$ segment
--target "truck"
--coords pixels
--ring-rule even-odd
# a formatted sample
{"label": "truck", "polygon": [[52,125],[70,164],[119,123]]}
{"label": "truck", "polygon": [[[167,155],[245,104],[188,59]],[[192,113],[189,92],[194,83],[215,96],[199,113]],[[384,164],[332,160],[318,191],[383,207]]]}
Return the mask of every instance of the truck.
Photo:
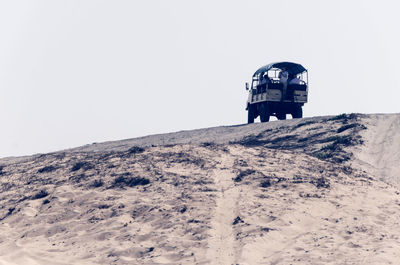
{"label": "truck", "polygon": [[308,100],[308,70],[300,64],[289,62],[274,62],[266,65],[260,68],[253,74],[251,84],[246,83],[246,89],[249,93],[246,105],[246,109],[248,113],[248,123],[254,123],[255,118],[260,117],[260,122],[268,122],[271,116],[275,116],[279,120],[285,120],[288,113],[294,118],[303,118],[303,106]]}

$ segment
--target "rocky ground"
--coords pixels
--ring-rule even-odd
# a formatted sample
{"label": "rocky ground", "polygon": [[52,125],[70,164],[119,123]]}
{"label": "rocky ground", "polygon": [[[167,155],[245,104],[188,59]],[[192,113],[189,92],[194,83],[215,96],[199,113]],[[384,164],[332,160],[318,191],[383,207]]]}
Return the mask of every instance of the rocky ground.
{"label": "rocky ground", "polygon": [[212,128],[96,144],[54,153],[17,158],[0,159],[0,264],[250,264],[398,264],[400,259],[400,195],[399,180],[400,115],[376,115],[344,114],[339,116],[309,118],[248,125]]}

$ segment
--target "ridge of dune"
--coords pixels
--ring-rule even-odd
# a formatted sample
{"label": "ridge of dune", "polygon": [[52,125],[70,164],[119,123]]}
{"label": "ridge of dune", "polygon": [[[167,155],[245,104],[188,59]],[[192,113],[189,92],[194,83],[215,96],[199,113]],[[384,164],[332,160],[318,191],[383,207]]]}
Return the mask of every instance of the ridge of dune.
{"label": "ridge of dune", "polygon": [[259,124],[210,128],[89,145],[68,150],[22,158],[0,159],[0,265],[39,264],[241,264],[397,264],[400,259],[400,190],[397,182],[398,174],[399,114],[379,115],[346,114],[335,116],[307,118]]}
{"label": "ridge of dune", "polygon": [[[134,138],[114,141],[110,141],[98,143],[94,143],[59,151],[51,153],[68,153],[91,152],[97,152],[126,151],[133,146],[146,147],[163,146],[181,144],[199,144],[207,142],[219,144],[228,144],[231,142],[239,140],[249,135],[253,134],[255,135],[261,133],[266,130],[273,130],[282,126],[295,126],[304,122],[304,121],[311,122],[318,121],[322,119],[328,119],[334,116],[328,116],[324,117],[312,117],[301,119],[295,119],[265,123],[244,124],[238,125],[212,127],[192,130],[186,130],[162,134],[157,134]],[[0,164],[6,164],[23,162],[40,157],[45,154],[35,154],[35,155],[16,157],[8,157],[0,158]]]}

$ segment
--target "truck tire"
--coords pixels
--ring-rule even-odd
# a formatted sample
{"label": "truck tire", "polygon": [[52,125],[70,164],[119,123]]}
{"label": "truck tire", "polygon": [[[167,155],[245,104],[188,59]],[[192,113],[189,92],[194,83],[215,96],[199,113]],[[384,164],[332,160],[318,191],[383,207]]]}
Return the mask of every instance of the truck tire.
{"label": "truck tire", "polygon": [[286,113],[277,113],[276,116],[278,120],[286,120]]}
{"label": "truck tire", "polygon": [[248,108],[248,124],[254,123],[254,107],[251,105],[249,105]]}
{"label": "truck tire", "polygon": [[269,107],[267,103],[262,103],[260,106],[260,121],[263,122],[268,122],[270,118],[270,114]]}
{"label": "truck tire", "polygon": [[302,108],[303,107],[299,106],[295,108],[292,113],[292,118],[302,118],[303,116]]}

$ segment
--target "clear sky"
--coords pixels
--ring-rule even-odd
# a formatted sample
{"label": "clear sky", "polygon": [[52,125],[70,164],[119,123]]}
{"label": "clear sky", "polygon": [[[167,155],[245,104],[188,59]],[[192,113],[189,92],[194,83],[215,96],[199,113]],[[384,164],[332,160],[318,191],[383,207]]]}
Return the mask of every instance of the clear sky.
{"label": "clear sky", "polygon": [[399,0],[346,0],[324,1],[319,0],[231,1],[204,0],[200,1],[180,0],[105,1],[97,0],[28,0],[14,1],[0,0],[0,157],[43,153],[98,142],[136,137],[151,134],[224,125],[242,124],[248,120],[245,105],[247,94],[244,85],[259,67],[274,61],[292,61],[300,63],[310,71],[309,102],[304,107],[304,117],[356,112],[365,113],[399,113],[400,85],[398,74],[400,70]]}

